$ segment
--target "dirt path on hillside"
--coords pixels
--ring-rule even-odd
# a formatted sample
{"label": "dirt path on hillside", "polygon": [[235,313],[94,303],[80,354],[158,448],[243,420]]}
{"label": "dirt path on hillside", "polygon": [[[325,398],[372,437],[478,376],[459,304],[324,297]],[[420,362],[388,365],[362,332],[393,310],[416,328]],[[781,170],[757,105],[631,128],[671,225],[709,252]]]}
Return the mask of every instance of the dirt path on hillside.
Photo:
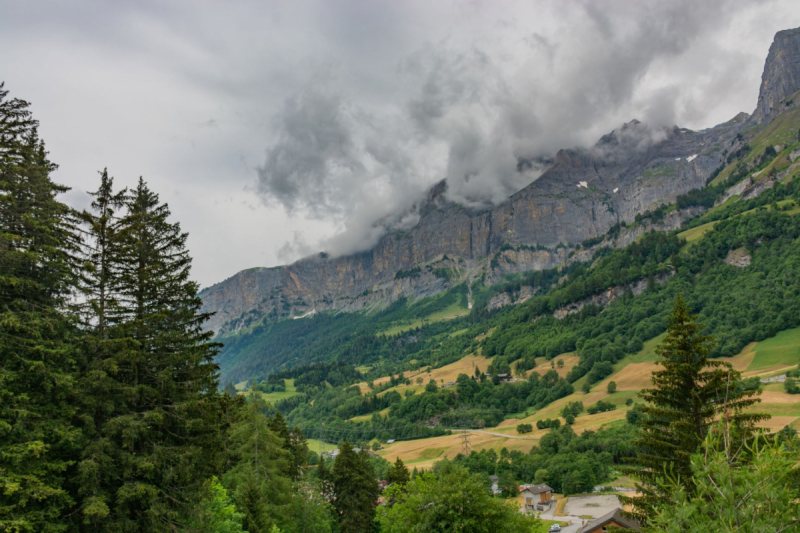
{"label": "dirt path on hillside", "polygon": [[514,439],[527,440],[532,440],[537,441],[540,439],[533,437],[525,437],[512,435],[496,432],[487,431],[483,430],[465,429],[457,429],[447,428],[451,431],[456,432],[460,432],[481,433],[496,436]]}

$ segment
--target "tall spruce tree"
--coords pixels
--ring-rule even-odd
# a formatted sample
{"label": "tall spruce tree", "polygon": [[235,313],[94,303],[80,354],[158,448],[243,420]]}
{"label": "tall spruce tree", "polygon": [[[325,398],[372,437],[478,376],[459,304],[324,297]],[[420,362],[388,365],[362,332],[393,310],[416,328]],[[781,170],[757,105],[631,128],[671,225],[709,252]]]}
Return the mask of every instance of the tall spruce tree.
{"label": "tall spruce tree", "polygon": [[[89,368],[106,376],[99,417],[97,408],[92,411],[95,421],[94,432],[80,467],[86,484],[82,512],[87,518],[86,529],[112,531],[167,531],[180,527],[202,490],[204,482],[219,469],[222,449],[219,425],[220,398],[217,391],[216,345],[210,341],[211,334],[200,327],[209,316],[201,312],[197,285],[189,279],[191,260],[185,247],[187,235],[181,232],[178,224],[169,221],[169,210],[140,178],[137,187],[125,199],[125,213],[115,222],[113,240],[109,242],[108,301],[114,301],[113,314],[105,307],[104,330],[100,332],[100,315],[96,316],[95,351],[98,362]],[[110,182],[102,181],[97,200],[112,196]],[[95,288],[99,287],[101,272],[95,269]],[[101,206],[96,218],[104,218]],[[93,306],[97,315],[101,305]]]}
{"label": "tall spruce tree", "polygon": [[60,531],[66,529],[59,515],[73,503],[65,487],[65,477],[78,447],[80,434],[72,422],[75,415],[74,372],[74,349],[70,342],[75,325],[67,312],[67,304],[74,282],[75,265],[72,259],[75,243],[70,210],[55,197],[68,189],[51,182],[50,174],[56,167],[48,159],[43,142],[38,138],[36,121],[31,117],[27,102],[8,98],[8,92],[0,83],[0,531]]}
{"label": "tall spruce tree", "polygon": [[119,245],[120,216],[126,201],[126,190],[114,192],[113,179],[103,169],[98,190],[90,194],[94,197],[90,210],[81,213],[82,231],[80,291],[82,296],[77,307],[82,320],[81,351],[79,387],[84,441],[74,490],[79,496],[80,512],[72,514],[74,521],[90,530],[101,529],[115,499],[116,484],[105,480],[103,474],[114,470],[114,448],[107,439],[106,426],[108,420],[123,413],[122,384],[123,377],[119,375],[119,360],[127,350],[136,349],[132,339],[121,337],[119,326],[125,311],[118,300],[120,287],[118,254]]}
{"label": "tall spruce tree", "polygon": [[308,458],[308,446],[306,440],[297,426],[293,430],[289,430],[288,426],[284,418],[280,412],[276,411],[274,415],[270,418],[269,427],[283,442],[282,446],[289,454],[288,473],[292,480],[298,480],[302,474],[302,467],[305,465]]}
{"label": "tall spruce tree", "polygon": [[702,327],[679,294],[675,301],[666,337],[657,349],[658,363],[664,369],[653,372],[652,388],[643,390],[640,395],[647,403],[639,408],[645,415],[641,423],[637,443],[638,453],[629,472],[639,481],[637,485],[640,497],[627,499],[638,518],[647,521],[654,513],[654,509],[668,497],[663,490],[665,476],[679,480],[690,496],[694,487],[690,457],[699,449],[715,419],[723,417],[731,423],[739,440],[751,437],[756,422],[769,417],[760,414],[746,413],[746,409],[759,402],[758,391],[746,391],[736,386],[741,374],[722,361],[709,359],[708,354],[712,339],[701,334]]}
{"label": "tall spruce tree", "polygon": [[372,531],[379,490],[376,477],[368,456],[365,450],[357,453],[349,442],[345,442],[341,445],[339,454],[335,459],[332,476],[335,493],[334,507],[339,512],[340,528],[341,533],[360,533]]}
{"label": "tall spruce tree", "polygon": [[288,476],[290,454],[283,449],[281,439],[270,427],[268,419],[262,412],[267,407],[259,397],[253,396],[250,401],[239,409],[236,420],[231,428],[228,440],[228,459],[229,469],[223,478],[226,486],[230,488],[237,506],[244,516],[244,529],[251,533],[268,533],[274,525],[283,519],[291,499],[291,482]]}

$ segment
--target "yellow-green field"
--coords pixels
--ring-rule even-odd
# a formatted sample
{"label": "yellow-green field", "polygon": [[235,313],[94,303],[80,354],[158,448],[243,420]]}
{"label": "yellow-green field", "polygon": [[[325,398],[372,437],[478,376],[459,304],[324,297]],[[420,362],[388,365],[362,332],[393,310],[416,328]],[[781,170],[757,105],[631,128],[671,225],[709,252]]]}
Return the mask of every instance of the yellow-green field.
{"label": "yellow-green field", "polygon": [[[534,424],[534,431],[523,436],[538,439],[550,430],[535,430],[535,423],[539,420],[560,418],[560,412],[569,402],[580,401],[587,407],[601,400],[616,404],[616,410],[590,415],[584,412],[576,418],[572,428],[578,433],[588,430],[595,430],[613,423],[621,423],[631,406],[624,405],[627,399],[640,402],[638,391],[651,385],[651,372],[657,368],[655,349],[663,339],[663,334],[646,342],[640,352],[616,364],[614,374],[593,386],[589,393],[576,392],[553,403],[532,415],[519,418],[509,418],[494,428],[484,430],[498,435],[473,432],[470,441],[471,448],[477,450],[491,448],[498,450],[504,448],[526,451],[537,441],[510,438],[519,435],[516,430],[518,423]],[[800,327],[782,332],[774,337],[747,346],[736,356],[725,360],[736,370],[743,372],[744,376],[764,376],[786,371],[800,364]],[[428,469],[438,460],[452,457],[461,452],[463,443],[460,434],[399,442],[387,446],[379,453],[391,462],[398,456],[411,466]],[[760,425],[773,431],[789,426],[800,429],[800,396],[790,395],[784,391],[782,384],[765,385],[761,396],[762,402],[753,409],[768,414],[773,418]],[[398,386],[398,390],[422,388],[431,376],[439,382],[440,376],[453,382],[459,373],[471,374],[476,363],[483,370],[491,360],[470,355],[460,361],[429,373],[423,373],[424,383],[418,388],[412,377],[413,386]],[[578,359],[574,354],[564,354],[565,368],[571,368]],[[534,371],[545,372],[551,369],[549,363],[543,361]],[[607,394],[607,383],[616,381],[617,391],[612,394]]]}
{"label": "yellow-green field", "polygon": [[307,439],[307,442],[309,450],[319,454],[337,449],[337,446],[317,439],[309,438],[311,439]]}
{"label": "yellow-green field", "polygon": [[438,322],[446,320],[451,320],[469,314],[470,310],[457,303],[455,303],[440,311],[431,314],[423,318],[405,320],[401,321],[379,333],[387,336],[394,335],[401,333],[420,327],[424,324]]}

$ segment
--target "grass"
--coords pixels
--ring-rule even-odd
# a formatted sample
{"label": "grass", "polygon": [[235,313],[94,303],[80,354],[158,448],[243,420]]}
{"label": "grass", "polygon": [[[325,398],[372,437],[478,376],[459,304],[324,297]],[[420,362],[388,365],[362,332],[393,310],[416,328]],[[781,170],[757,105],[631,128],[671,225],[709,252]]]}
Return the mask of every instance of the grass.
{"label": "grass", "polygon": [[421,318],[411,319],[401,321],[394,325],[378,333],[379,334],[390,336],[405,332],[422,326],[428,323],[454,319],[469,314],[469,309],[461,306],[457,301],[446,308]]}
{"label": "grass", "polygon": [[657,360],[656,352],[655,351],[658,345],[662,342],[666,335],[666,332],[665,332],[643,343],[643,347],[638,354],[627,357],[623,360],[624,364],[632,363],[653,362]]}
{"label": "grass", "polygon": [[319,454],[337,449],[338,447],[337,445],[328,443],[317,439],[311,439],[307,439],[308,449],[318,454]]}
{"label": "grass", "polygon": [[[351,422],[355,422],[366,421],[371,420],[373,413],[369,413],[367,414],[358,416],[347,419]],[[377,414],[384,417],[388,414],[390,408],[388,407],[382,410],[378,411],[377,410]]]}
{"label": "grass", "polygon": [[556,508],[554,512],[554,516],[565,516],[564,509],[570,497],[564,497],[559,499],[558,499],[556,504]]}
{"label": "grass", "polygon": [[[412,373],[405,374],[411,381],[412,385],[399,385],[387,390],[395,390],[402,394],[407,390],[413,390],[419,393],[424,390],[425,385],[432,379],[440,386],[444,383],[456,381],[458,375],[462,373],[472,376],[476,365],[484,372],[491,362],[493,358],[485,358],[481,356],[473,355],[469,355],[455,362],[436,369]],[[417,378],[422,378],[422,384],[417,384]],[[381,378],[382,382],[389,381],[388,377]],[[382,395],[389,391],[384,391],[378,395]],[[378,380],[374,381],[377,385]]]}
{"label": "grass", "polygon": [[[766,127],[748,141],[752,151],[744,158],[744,163],[749,164],[762,155],[767,146],[781,145],[785,147],[784,151],[776,157],[774,161],[768,165],[762,175],[766,175],[771,167],[777,164],[781,164],[785,156],[784,152],[788,153],[797,141],[797,133],[800,126],[800,107],[781,114]],[[713,180],[711,184],[716,184],[726,179],[737,165],[731,164]]]}
{"label": "grass", "polygon": [[294,396],[299,394],[296,390],[294,383],[294,379],[284,379],[286,390],[281,392],[276,392],[266,393],[258,391],[254,391],[240,392],[240,394],[250,394],[254,392],[260,395],[263,399],[269,403],[274,403]]}
{"label": "grass", "polygon": [[795,328],[780,332],[775,336],[757,343],[753,349],[755,356],[750,364],[747,368],[747,372],[766,370],[773,368],[785,366],[793,366],[800,363],[800,328]]}
{"label": "grass", "polygon": [[700,239],[707,233],[714,228],[719,221],[714,221],[695,227],[685,231],[678,234],[678,237],[686,239],[688,245],[692,244]]}

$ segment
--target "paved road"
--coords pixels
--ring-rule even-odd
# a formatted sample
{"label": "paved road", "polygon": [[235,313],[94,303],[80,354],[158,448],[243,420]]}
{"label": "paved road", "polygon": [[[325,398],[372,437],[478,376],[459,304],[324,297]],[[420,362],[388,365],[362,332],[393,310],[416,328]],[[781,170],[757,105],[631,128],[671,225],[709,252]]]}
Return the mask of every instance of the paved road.
{"label": "paved road", "polygon": [[582,516],[591,516],[595,518],[602,516],[620,506],[619,500],[616,496],[606,495],[598,495],[594,496],[589,496],[571,497],[568,501],[564,509],[568,516],[554,516],[556,504],[551,505],[550,509],[542,513],[540,517],[544,519],[571,523],[567,526],[562,526],[561,533],[575,533],[585,524],[591,520],[582,518]]}
{"label": "paved road", "polygon": [[524,437],[512,435],[496,432],[487,431],[483,430],[463,429],[455,429],[447,428],[451,431],[456,432],[461,432],[480,433],[509,438],[513,439],[528,440],[538,441],[539,439],[535,437]]}

